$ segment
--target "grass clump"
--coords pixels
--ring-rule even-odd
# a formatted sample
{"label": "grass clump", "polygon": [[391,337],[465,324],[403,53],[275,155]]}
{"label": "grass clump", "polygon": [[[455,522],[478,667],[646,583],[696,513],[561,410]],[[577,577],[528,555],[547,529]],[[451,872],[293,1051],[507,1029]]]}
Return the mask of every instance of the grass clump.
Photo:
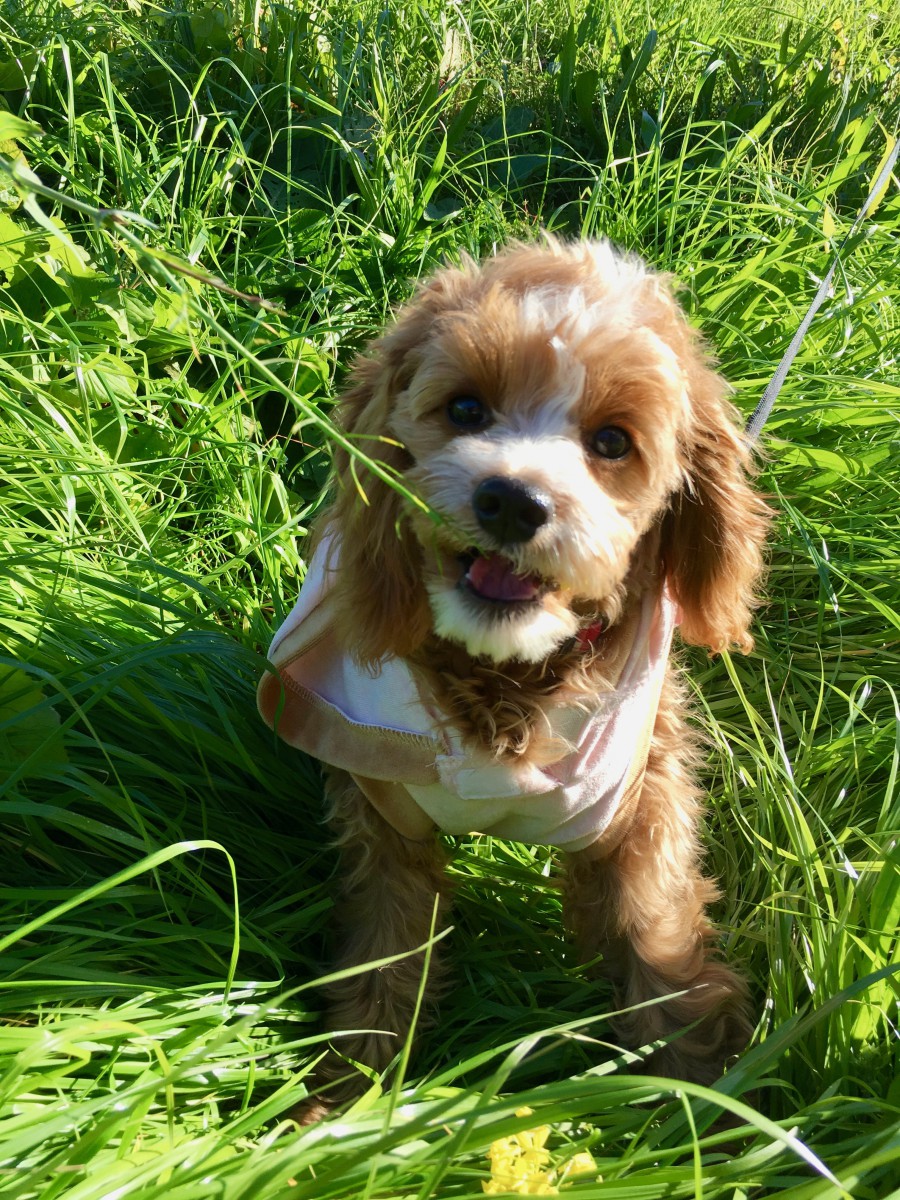
{"label": "grass clump", "polygon": [[554,1165],[589,1149],[597,1170],[559,1185],[587,1196],[884,1196],[897,1184],[897,954],[900,895],[897,698],[900,689],[895,358],[900,196],[892,179],[872,217],[844,248],[834,288],[805,340],[768,429],[764,483],[779,511],[768,594],[750,659],[693,660],[691,676],[708,733],[709,859],[725,890],[719,914],[729,955],[748,967],[760,1016],[757,1041],[714,1091],[629,1076],[608,1037],[609,996],[569,968],[548,852],[473,838],[458,845],[457,985],[403,1081],[300,1137],[289,1117],[322,1044],[317,994],[330,896],[316,766],[276,745],[256,717],[253,690],[270,632],[292,602],[304,570],[304,537],[328,472],[331,408],[348,358],[443,254],[479,253],[537,226],[609,237],[679,276],[745,412],[752,410],[898,129],[897,18],[889,6],[863,12],[792,2],[788,12],[673,2],[650,18],[641,6],[466,4],[148,4],[40,1],[0,9],[0,278],[0,935],[1,1187],[12,1197],[457,1197],[482,1195],[491,1144],[544,1124]]}

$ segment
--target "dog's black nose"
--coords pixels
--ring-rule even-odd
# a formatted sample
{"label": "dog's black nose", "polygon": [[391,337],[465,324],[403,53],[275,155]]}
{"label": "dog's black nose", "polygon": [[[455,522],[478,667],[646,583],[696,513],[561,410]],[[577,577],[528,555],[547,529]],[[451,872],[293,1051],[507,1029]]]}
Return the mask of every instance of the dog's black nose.
{"label": "dog's black nose", "polygon": [[500,543],[526,542],[533,538],[539,528],[549,520],[553,512],[551,500],[540,491],[517,480],[500,477],[491,477],[481,482],[474,491],[472,500],[474,512],[481,527]]}

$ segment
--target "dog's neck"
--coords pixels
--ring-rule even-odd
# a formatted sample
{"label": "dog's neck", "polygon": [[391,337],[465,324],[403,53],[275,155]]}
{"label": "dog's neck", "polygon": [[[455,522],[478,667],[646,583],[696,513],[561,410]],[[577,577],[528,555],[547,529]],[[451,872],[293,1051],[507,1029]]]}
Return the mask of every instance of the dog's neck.
{"label": "dog's neck", "polygon": [[609,686],[604,679],[604,663],[608,661],[622,635],[621,625],[599,628],[596,618],[583,626],[584,636],[570,639],[547,659],[535,664],[513,660],[499,665],[488,658],[471,656],[465,648],[431,634],[407,661],[432,700],[439,715],[460,733],[466,742],[483,748],[499,759],[541,758],[540,740],[547,730],[546,709],[552,703],[591,704],[599,691]]}

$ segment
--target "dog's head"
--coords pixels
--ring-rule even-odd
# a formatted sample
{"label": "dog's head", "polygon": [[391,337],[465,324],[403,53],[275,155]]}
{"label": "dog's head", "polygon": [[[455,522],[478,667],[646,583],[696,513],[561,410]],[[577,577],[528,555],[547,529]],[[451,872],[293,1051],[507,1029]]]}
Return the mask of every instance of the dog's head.
{"label": "dog's head", "polygon": [[665,575],[682,612],[682,637],[715,650],[751,644],[748,627],[768,509],[747,483],[748,456],[721,378],[714,372],[664,279],[600,241],[565,245],[550,240],[539,246],[514,246],[483,263],[441,270],[421,287],[390,328],[356,364],[342,408],[343,427],[365,453],[380,460],[440,518],[436,521],[371,474],[355,487],[347,453],[337,453],[338,491],[327,518],[342,536],[342,560],[336,595],[346,642],[362,662],[411,653],[430,631],[494,661],[541,662],[597,613],[614,623],[627,596]]}

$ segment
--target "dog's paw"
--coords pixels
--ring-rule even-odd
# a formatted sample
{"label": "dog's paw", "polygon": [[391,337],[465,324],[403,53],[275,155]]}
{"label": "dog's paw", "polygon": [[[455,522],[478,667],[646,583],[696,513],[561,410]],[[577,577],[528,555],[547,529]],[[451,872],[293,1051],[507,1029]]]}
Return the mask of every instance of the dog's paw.
{"label": "dog's paw", "polygon": [[313,1095],[305,1099],[290,1112],[290,1118],[301,1127],[305,1127],[317,1124],[330,1115],[333,1110],[333,1104],[321,1096]]}

